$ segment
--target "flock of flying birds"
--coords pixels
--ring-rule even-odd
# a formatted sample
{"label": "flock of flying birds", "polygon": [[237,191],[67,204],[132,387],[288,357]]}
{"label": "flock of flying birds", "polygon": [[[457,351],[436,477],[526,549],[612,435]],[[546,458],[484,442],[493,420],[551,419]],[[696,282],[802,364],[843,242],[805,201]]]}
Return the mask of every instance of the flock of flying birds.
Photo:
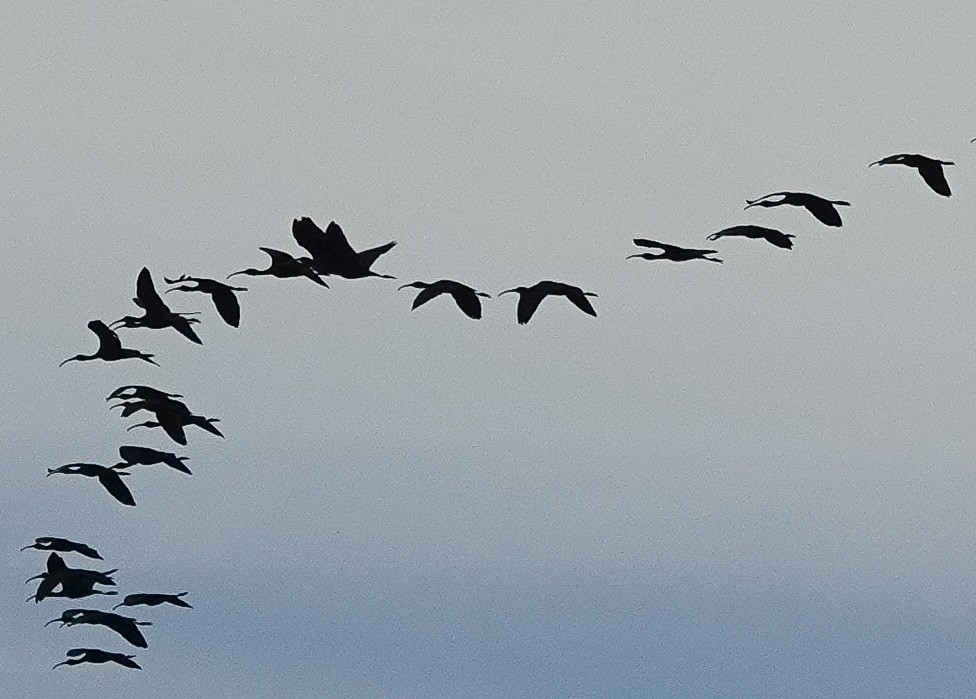
{"label": "flock of flying birds", "polygon": [[[329,288],[323,277],[334,276],[350,279],[370,277],[395,278],[370,269],[379,257],[396,246],[396,241],[358,252],[351,247],[340,227],[332,221],[323,232],[309,217],[292,221],[293,238],[310,256],[297,257],[277,249],[261,247],[271,260],[266,269],[249,268],[227,275],[270,276],[281,278],[305,277],[320,286]],[[143,268],[137,276],[135,304],[144,312],[139,316],[126,316],[110,324],[94,319],[87,324],[100,343],[93,354],[78,354],[60,362],[137,359],[156,365],[153,354],[123,346],[114,328],[173,329],[194,343],[203,344],[193,326],[200,322],[195,313],[172,311],[157,291],[148,268]],[[59,554],[75,554],[100,561],[102,557],[90,546],[59,537],[43,536],[24,548],[50,552],[45,571],[27,580],[41,580],[32,599],[37,603],[48,598],[76,599],[118,593],[95,588],[115,585],[115,569],[103,571],[69,567]],[[172,440],[184,447],[187,443],[185,428],[192,425],[222,438],[217,419],[194,414],[179,395],[144,385],[127,385],[115,389],[106,400],[115,402],[109,409],[120,409],[123,419],[143,411],[155,418],[128,427],[160,428]],[[135,466],[163,465],[188,475],[187,457],[143,446],[123,445],[117,448],[121,461],[111,466],[92,463],[70,463],[48,470],[48,476],[56,474],[78,475],[96,479],[112,497],[127,507],[137,504],[124,480]],[[192,609],[182,593],[130,593],[110,611],[72,608],[46,623],[60,623],[61,627],[83,624],[105,626],[139,649],[148,645],[139,627],[152,624],[113,612],[119,607],[170,605]],[[531,286],[520,286],[500,292],[518,294],[517,323],[527,324],[546,296],[562,296],[588,315],[597,316],[589,298],[597,295],[558,281],[541,281]],[[236,293],[247,289],[209,278],[186,276],[163,280],[171,287],[164,291],[198,292],[209,295],[220,317],[232,327],[239,327],[241,312]],[[746,207],[802,206],[825,226],[840,227],[842,223],[837,207],[850,205],[847,201],[831,200],[809,193],[783,191],[746,201]],[[399,287],[420,289],[412,304],[412,310],[443,294],[450,295],[462,313],[475,320],[482,318],[481,298],[491,297],[460,282],[444,279],[430,283],[417,281]],[[942,166],[954,163],[915,154],[895,154],[870,165],[900,164],[916,169],[927,185],[942,197],[951,194]],[[633,244],[655,251],[631,254],[628,258],[682,262],[699,259],[722,264],[715,249],[688,248],[638,237]],[[709,235],[708,241],[734,236],[765,240],[780,248],[792,249],[794,235],[758,225],[737,225]],[[67,659],[54,666],[113,662],[128,668],[141,669],[132,655],[93,648],[74,648],[66,651]]]}

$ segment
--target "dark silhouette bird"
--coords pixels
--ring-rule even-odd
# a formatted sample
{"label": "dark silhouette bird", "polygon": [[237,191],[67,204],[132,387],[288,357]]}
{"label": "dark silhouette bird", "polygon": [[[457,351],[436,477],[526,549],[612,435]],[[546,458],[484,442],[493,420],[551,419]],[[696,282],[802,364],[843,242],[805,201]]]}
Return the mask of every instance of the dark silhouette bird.
{"label": "dark silhouette bird", "polygon": [[785,191],[768,194],[754,200],[746,200],[745,210],[754,206],[769,207],[774,207],[782,205],[788,205],[804,207],[816,218],[822,223],[828,226],[837,227],[842,226],[842,220],[835,206],[850,206],[849,202],[838,200],[829,200],[809,193],[791,192]]}
{"label": "dark silhouette bird", "polygon": [[541,281],[530,287],[518,287],[500,292],[499,296],[508,293],[516,293],[520,296],[517,308],[517,320],[519,324],[527,324],[545,296],[555,295],[564,296],[581,310],[590,315],[596,317],[596,313],[586,296],[598,297],[595,293],[582,291],[579,287],[552,281]]}
{"label": "dark silhouette bird", "polygon": [[724,260],[708,256],[717,253],[717,250],[684,248],[651,240],[638,238],[633,240],[634,244],[638,246],[659,249],[661,253],[641,253],[629,255],[627,259],[634,258],[641,258],[647,260],[667,260],[680,262],[700,259],[720,263]]}
{"label": "dark silhouette bird", "polygon": [[943,161],[916,154],[896,154],[871,163],[869,167],[875,165],[901,164],[916,169],[932,190],[941,195],[947,197],[952,195],[943,169],[943,165],[954,165],[953,161]]}
{"label": "dark silhouette bird", "polygon": [[74,552],[90,558],[102,560],[102,556],[93,548],[85,544],[58,537],[37,537],[34,543],[21,548],[21,551],[31,548],[43,551]]}
{"label": "dark silhouette bird", "polygon": [[145,637],[138,627],[152,625],[151,622],[138,621],[133,618],[124,616],[111,612],[89,609],[67,609],[58,617],[47,622],[45,626],[59,621],[62,627],[80,624],[101,625],[113,630],[134,646],[142,648],[148,647]]}
{"label": "dark silhouette bird", "polygon": [[68,567],[57,553],[52,552],[47,559],[46,571],[27,579],[25,583],[38,579],[41,581],[34,595],[28,597],[26,601],[34,599],[36,604],[48,597],[80,598],[98,594],[111,595],[118,594],[113,591],[103,591],[93,589],[96,584],[102,585],[115,586],[114,578],[110,577],[119,569],[100,571]]}
{"label": "dark silhouette bird", "polygon": [[98,359],[105,361],[114,361],[133,358],[142,360],[158,366],[153,359],[154,355],[123,347],[117,334],[100,320],[92,320],[86,325],[99,339],[99,349],[92,355],[79,354],[64,360],[58,366],[62,366],[70,361],[86,361]]}
{"label": "dark silhouette bird", "polygon": [[70,666],[85,663],[97,664],[102,663],[113,662],[128,668],[137,669],[142,669],[133,659],[136,655],[128,655],[120,653],[110,652],[98,649],[84,648],[74,648],[65,652],[69,659],[61,662],[52,667],[53,670],[62,665]]}
{"label": "dark silhouette bird", "polygon": [[136,412],[144,410],[153,413],[157,419],[130,426],[127,431],[137,427],[162,427],[169,437],[181,445],[186,445],[185,427],[191,425],[197,426],[217,436],[223,437],[222,433],[212,424],[221,420],[214,418],[209,418],[193,414],[183,402],[169,398],[148,398],[127,401],[109,407],[111,408],[122,407],[122,417],[127,417]]}
{"label": "dark silhouette bird", "polygon": [[317,284],[326,288],[330,288],[320,277],[319,273],[313,268],[311,258],[306,257],[296,258],[287,253],[267,247],[258,248],[266,253],[272,260],[268,268],[263,270],[251,268],[229,274],[227,279],[237,275],[261,276],[266,275],[282,278],[307,277]]}
{"label": "dark silhouette bird", "polygon": [[97,478],[103,487],[117,500],[123,504],[131,506],[136,504],[130,491],[120,477],[131,475],[114,468],[91,463],[71,463],[52,469],[48,469],[48,476],[55,474],[71,474]]}
{"label": "dark silhouette bird", "polygon": [[171,327],[188,339],[198,344],[203,344],[190,324],[199,322],[199,320],[186,317],[194,314],[173,312],[162,300],[154,286],[149,270],[143,267],[137,278],[136,295],[133,299],[134,303],[145,311],[142,317],[126,316],[114,322],[110,327],[143,328],[160,329]]}
{"label": "dark silhouette bird", "polygon": [[144,385],[127,385],[119,387],[112,392],[105,400],[108,401],[115,399],[127,400],[131,399],[152,400],[150,399],[163,400],[170,398],[179,398],[184,397],[180,394],[169,393]]}
{"label": "dark silhouette bird", "polygon": [[119,446],[119,453],[124,462],[116,464],[114,468],[125,468],[135,465],[147,465],[164,464],[174,469],[192,476],[190,469],[183,463],[189,457],[182,457],[170,452],[165,452],[146,447],[127,445]]}
{"label": "dark silhouette bird", "polygon": [[113,610],[121,606],[136,606],[140,605],[149,606],[157,606],[165,603],[184,608],[192,609],[192,606],[181,598],[189,593],[186,592],[174,594],[154,593],[138,593],[126,595],[123,601],[113,606]]}
{"label": "dark silhouette bird", "polygon": [[492,298],[489,294],[477,291],[470,287],[455,281],[443,279],[432,283],[426,283],[422,281],[418,281],[400,286],[399,290],[407,288],[417,288],[421,290],[414,300],[411,310],[415,309],[441,294],[450,294],[459,308],[469,317],[476,320],[482,318],[482,309],[479,297]]}
{"label": "dark silhouette bird", "polygon": [[775,246],[787,249],[791,249],[793,245],[792,239],[795,235],[783,233],[775,229],[752,225],[740,225],[724,229],[708,236],[707,240],[715,240],[723,237],[732,236],[738,236],[756,239],[764,239]]}
{"label": "dark silhouette bird", "polygon": [[[168,284],[185,284],[168,289],[165,293],[169,293],[173,291],[194,292],[202,292],[210,296],[218,313],[227,324],[233,327],[239,327],[240,319],[240,306],[234,291],[248,291],[243,287],[234,287],[213,279],[194,277],[183,275],[173,280],[163,277]],[[196,285],[187,287],[188,282]]]}
{"label": "dark silhouette bird", "polygon": [[312,265],[320,274],[333,275],[351,279],[371,276],[392,279],[396,277],[373,272],[370,268],[377,258],[397,245],[395,241],[365,251],[357,252],[351,247],[342,230],[333,220],[324,232],[308,217],[293,220],[292,228],[293,236],[298,244],[311,254]]}

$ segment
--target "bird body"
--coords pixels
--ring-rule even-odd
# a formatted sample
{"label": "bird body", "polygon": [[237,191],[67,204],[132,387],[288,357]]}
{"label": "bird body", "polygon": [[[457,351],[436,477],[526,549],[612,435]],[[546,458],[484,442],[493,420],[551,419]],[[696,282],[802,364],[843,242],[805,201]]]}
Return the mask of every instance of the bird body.
{"label": "bird body", "polygon": [[59,367],[71,361],[88,361],[98,359],[105,361],[114,361],[132,358],[140,359],[159,366],[153,359],[154,355],[123,347],[117,334],[103,322],[99,320],[92,320],[86,325],[99,339],[99,349],[92,355],[79,354],[64,360],[60,363]]}
{"label": "bird body", "polygon": [[70,666],[85,663],[97,664],[102,663],[113,662],[128,668],[137,669],[142,669],[133,659],[136,655],[130,655],[89,648],[74,648],[65,652],[69,659],[56,664],[52,669],[56,668],[63,665]]}
{"label": "bird body", "polygon": [[21,548],[21,551],[31,548],[43,551],[75,552],[87,557],[102,560],[101,555],[93,548],[85,544],[58,537],[52,537],[47,536],[36,538],[34,543]]}
{"label": "bird body", "polygon": [[123,601],[113,606],[113,609],[123,606],[136,606],[140,605],[149,606],[157,606],[165,603],[184,608],[193,609],[191,605],[181,598],[189,593],[185,592],[174,594],[154,593],[139,593],[129,594],[124,597]]}
{"label": "bird body", "polygon": [[292,228],[293,236],[298,244],[311,254],[311,264],[321,274],[334,275],[350,279],[372,276],[393,279],[394,277],[373,272],[370,268],[377,258],[397,245],[395,240],[381,246],[358,252],[352,248],[339,225],[332,221],[324,232],[308,217],[293,220]]}
{"label": "bird body", "polygon": [[628,256],[628,258],[641,258],[647,260],[667,260],[679,262],[701,259],[713,262],[722,263],[721,259],[710,257],[708,255],[717,254],[717,250],[686,248],[646,239],[633,239],[634,244],[638,246],[659,249],[661,253],[641,253]]}
{"label": "bird body", "polygon": [[755,200],[746,200],[746,209],[756,206],[768,208],[783,205],[799,206],[805,208],[822,223],[828,226],[840,227],[843,223],[835,206],[850,206],[849,202],[838,200],[829,200],[809,193],[793,192],[784,191],[768,194]]}
{"label": "bird body", "polygon": [[590,315],[596,317],[596,313],[587,297],[591,296],[596,297],[595,293],[583,291],[578,287],[555,281],[541,281],[530,287],[518,287],[501,292],[499,296],[508,293],[516,293],[520,296],[517,308],[517,320],[519,324],[527,324],[543,299],[547,296],[553,295],[564,296],[581,310]]}
{"label": "bird body", "polygon": [[732,236],[738,236],[756,239],[763,239],[776,246],[786,249],[791,249],[793,245],[792,239],[795,235],[783,233],[775,229],[752,225],[740,225],[727,228],[712,234],[707,237],[708,240],[715,240],[723,237]]}
{"label": "bird body", "polygon": [[116,321],[111,325],[118,327],[160,329],[171,327],[188,339],[198,344],[203,344],[200,339],[190,325],[199,321],[185,317],[190,314],[173,312],[162,300],[155,288],[149,270],[143,266],[137,278],[137,295],[133,300],[136,305],[143,309],[145,313],[140,317],[126,316]]}
{"label": "bird body", "polygon": [[917,154],[895,154],[869,164],[869,167],[876,165],[901,164],[916,169],[920,175],[933,191],[945,197],[951,196],[951,191],[943,169],[943,165],[953,165],[953,161],[944,161]]}
{"label": "bird body", "polygon": [[468,286],[455,281],[445,279],[430,283],[418,281],[398,287],[402,290],[409,287],[422,289],[416,297],[411,308],[413,310],[442,294],[450,294],[459,308],[469,317],[476,320],[482,318],[482,309],[479,297],[492,298],[487,293],[479,292]]}
{"label": "bird body", "polygon": [[273,276],[277,278],[286,278],[305,277],[310,279],[317,284],[326,288],[330,288],[320,277],[318,272],[313,268],[311,258],[306,257],[296,258],[285,252],[266,247],[258,248],[272,258],[268,269],[260,270],[253,268],[245,269],[228,275],[228,279],[237,275],[260,276]]}
{"label": "bird body", "polygon": [[130,491],[120,477],[131,475],[115,468],[92,463],[71,463],[52,469],[48,469],[48,476],[55,474],[71,474],[97,478],[100,484],[117,500],[123,504],[132,506],[136,504]]}
{"label": "bird body", "polygon": [[174,469],[192,476],[192,474],[188,467],[183,463],[189,457],[181,457],[171,452],[164,452],[146,447],[127,445],[119,446],[119,453],[124,462],[115,465],[118,469],[134,465],[147,465],[164,464]]}
{"label": "bird body", "polygon": [[52,623],[60,622],[61,626],[73,626],[79,624],[102,625],[114,631],[132,645],[141,648],[148,647],[147,641],[138,627],[151,625],[151,622],[144,622],[111,612],[89,609],[67,609],[58,617],[47,622],[45,626]]}
{"label": "bird body", "polygon": [[164,281],[170,285],[179,284],[195,284],[195,286],[180,285],[169,289],[164,293],[175,291],[192,292],[201,292],[209,295],[222,319],[229,325],[233,327],[239,327],[240,319],[240,306],[234,291],[247,291],[245,287],[234,287],[213,279],[194,277],[184,275],[173,280],[164,277]]}

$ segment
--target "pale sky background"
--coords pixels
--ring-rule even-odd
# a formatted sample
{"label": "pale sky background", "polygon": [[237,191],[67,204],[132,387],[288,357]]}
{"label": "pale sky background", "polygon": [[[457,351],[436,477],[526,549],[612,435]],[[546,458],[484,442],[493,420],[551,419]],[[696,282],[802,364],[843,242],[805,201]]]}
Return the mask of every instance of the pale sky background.
{"label": "pale sky background", "polygon": [[[969,2],[680,3],[490,3],[446,11],[439,3],[178,4],[8,3],[0,12],[0,229],[3,243],[4,479],[0,550],[6,552],[0,695],[15,697],[166,697],[971,696],[976,689],[976,453],[974,397],[976,194],[976,8]],[[260,245],[298,252],[289,225],[298,216],[340,223],[356,248],[400,241],[374,268],[400,279],[332,280],[328,291],[303,280],[246,279],[241,329],[224,327],[204,296],[170,294],[174,310],[202,310],[201,348],[168,331],[122,330],[123,343],[156,353],[161,365],[57,362],[97,346],[85,323],[129,314],[137,272],[215,276],[266,263]],[[76,601],[23,602],[47,554],[16,550],[41,535],[68,536],[100,549],[122,592],[187,590],[195,610],[134,608],[132,615],[154,621],[142,651],[102,628],[42,626]],[[490,292],[551,278],[597,292],[595,320],[560,299],[545,301],[529,326],[516,326],[514,296],[485,301],[485,319],[473,323],[443,298],[410,313],[414,290],[396,292],[398,283],[447,277]],[[183,392],[192,410],[221,418],[226,440],[195,432],[184,450],[154,432],[129,432],[102,398],[125,382]],[[44,477],[46,468],[77,460],[112,464],[126,442],[186,453],[195,475],[141,468],[128,480],[139,506],[127,509],[83,477]],[[707,234],[742,222],[774,226],[797,235],[792,252],[744,238],[717,241],[725,265],[628,261],[634,236],[705,248]],[[826,229],[800,208],[743,211],[744,200],[787,188],[850,201],[842,229]],[[899,151],[949,159],[950,200],[932,193],[912,169],[866,165]],[[50,669],[70,647],[136,652],[142,673],[111,665]]]}

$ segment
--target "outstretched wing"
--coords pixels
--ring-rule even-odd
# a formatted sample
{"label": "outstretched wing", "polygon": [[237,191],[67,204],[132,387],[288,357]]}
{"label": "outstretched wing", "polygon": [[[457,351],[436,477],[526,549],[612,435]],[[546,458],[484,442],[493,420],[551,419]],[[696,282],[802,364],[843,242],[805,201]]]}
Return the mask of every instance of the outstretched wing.
{"label": "outstretched wing", "polygon": [[833,203],[825,199],[812,195],[808,195],[809,197],[804,203],[804,207],[819,221],[825,225],[833,227],[840,227],[842,224],[841,218]]}
{"label": "outstretched wing", "polygon": [[361,251],[355,255],[364,269],[369,269],[371,266],[379,256],[387,252],[397,244],[395,240],[388,243],[371,249]]}
{"label": "outstretched wing", "polygon": [[546,295],[534,289],[531,289],[520,294],[519,302],[517,308],[517,320],[519,324],[527,324],[545,296]]}
{"label": "outstretched wing", "polygon": [[919,166],[918,171],[926,183],[937,193],[943,196],[947,197],[951,196],[950,188],[945,176],[942,164],[933,161]]}
{"label": "outstretched wing", "polygon": [[633,239],[633,243],[638,246],[650,248],[656,248],[661,250],[666,254],[669,250],[673,251],[679,249],[673,246],[647,239],[635,238],[637,239]]}
{"label": "outstretched wing", "polygon": [[98,476],[98,480],[109,493],[117,500],[123,504],[130,506],[135,506],[136,504],[131,492],[122,480],[118,472],[111,469],[107,469]]}
{"label": "outstretched wing", "polygon": [[136,294],[137,304],[148,313],[164,311],[170,311],[156,291],[148,268],[143,267],[140,272],[137,279]]}
{"label": "outstretched wing", "polygon": [[100,351],[110,354],[117,353],[122,349],[121,341],[116,333],[100,320],[92,320],[86,325],[90,330],[96,334],[100,344]]}
{"label": "outstretched wing", "polygon": [[574,287],[564,295],[568,299],[582,311],[594,317],[597,315],[587,297],[582,290]]}
{"label": "outstretched wing", "polygon": [[218,313],[227,324],[235,328],[239,327],[240,319],[240,306],[235,294],[232,290],[222,285],[211,292],[211,297]]}
{"label": "outstretched wing", "polygon": [[308,217],[293,220],[292,230],[293,236],[298,244],[309,252],[316,264],[327,270],[335,266],[346,267],[360,265],[356,253],[349,244],[341,228],[333,220],[324,232]]}

